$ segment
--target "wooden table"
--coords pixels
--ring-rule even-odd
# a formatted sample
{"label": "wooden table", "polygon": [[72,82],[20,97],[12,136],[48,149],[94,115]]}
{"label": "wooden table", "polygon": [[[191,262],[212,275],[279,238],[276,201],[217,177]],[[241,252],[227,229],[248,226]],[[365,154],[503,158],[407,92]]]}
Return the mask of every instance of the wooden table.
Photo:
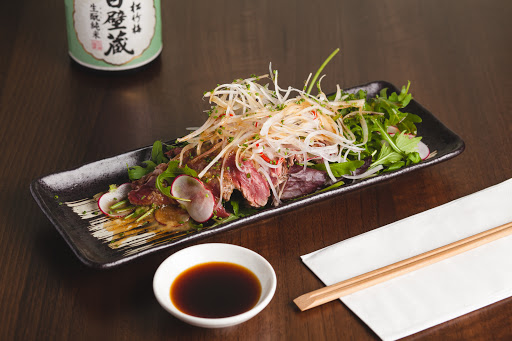
{"label": "wooden table", "polygon": [[[306,1],[163,1],[164,49],[160,58],[144,71],[122,76],[99,75],[73,66],[68,59],[63,1],[5,1],[0,12],[0,134],[1,138],[0,233],[0,340],[120,339],[315,339],[377,339],[376,335],[344,305],[337,301],[301,314],[292,303],[293,298],[323,285],[303,264],[299,256],[469,194],[510,178],[512,170],[511,27],[512,2],[508,1],[335,1],[312,2]],[[327,55],[338,46],[342,51],[326,68],[323,89],[334,89],[337,82],[344,88],[375,80],[385,80],[400,86],[410,80],[415,98],[464,139],[467,150],[453,160],[368,188],[200,241],[230,243],[247,247],[263,255],[274,266],[278,279],[277,293],[268,307],[259,315],[241,326],[217,330],[198,329],[177,321],[160,307],[152,293],[152,277],[159,264],[176,249],[161,251],[108,271],[89,269],[78,260],[30,196],[29,185],[33,179],[151,144],[155,139],[170,139],[185,134],[184,127],[202,125],[206,103],[201,99],[203,91],[233,79],[267,72],[269,62],[280,71],[280,84],[301,87],[309,72],[314,72]],[[414,335],[408,339],[512,339],[512,302],[510,298]]]}

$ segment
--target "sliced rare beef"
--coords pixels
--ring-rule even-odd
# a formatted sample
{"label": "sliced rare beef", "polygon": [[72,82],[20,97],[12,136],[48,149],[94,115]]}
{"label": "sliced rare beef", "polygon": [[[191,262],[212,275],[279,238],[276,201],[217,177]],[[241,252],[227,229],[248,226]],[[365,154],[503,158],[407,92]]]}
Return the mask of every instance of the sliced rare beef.
{"label": "sliced rare beef", "polygon": [[289,169],[289,168],[286,162],[281,162],[283,163],[280,163],[279,167],[270,169],[270,177],[275,188],[278,188],[281,184],[285,183],[288,177]]}
{"label": "sliced rare beef", "polygon": [[309,168],[304,168],[303,166],[293,165],[288,169],[288,179],[281,195],[281,200],[287,200],[311,193],[323,187],[326,180],[326,172]]}
{"label": "sliced rare beef", "polygon": [[[212,193],[216,198],[220,198],[222,192],[222,199],[228,201],[234,189],[239,190],[250,205],[254,207],[260,207],[265,206],[270,195],[270,191],[267,181],[257,170],[253,161],[249,160],[243,161],[239,167],[244,171],[240,171],[236,166],[235,161],[235,153],[226,156],[225,167],[222,180],[222,191],[220,187],[220,179],[223,160],[221,159],[212,165],[201,179],[205,185]],[[200,173],[217,155],[221,149],[219,144],[214,146],[206,145],[202,148],[202,153],[192,158],[187,151],[184,156],[186,165]],[[282,172],[275,172],[276,181],[280,177],[282,182]],[[219,213],[221,213],[220,206],[217,215],[222,217]]]}
{"label": "sliced rare beef", "polygon": [[254,207],[260,207],[265,206],[270,195],[270,191],[268,183],[265,177],[258,172],[252,160],[242,161],[240,165],[241,171],[236,167],[236,157],[234,153],[228,156],[226,163],[226,170],[224,174],[224,181],[230,181],[235,189],[239,190],[250,205]]}
{"label": "sliced rare beef", "polygon": [[170,148],[165,154],[169,159],[173,159],[174,158],[181,153],[181,152],[183,148],[184,147],[172,146]]}
{"label": "sliced rare beef", "polygon": [[216,206],[214,209],[214,213],[217,217],[224,218],[231,216],[229,215],[231,214],[227,211],[226,210],[223,205],[216,205]]}
{"label": "sliced rare beef", "polygon": [[[226,157],[224,164],[225,168],[222,179],[222,192],[220,186],[221,168],[223,162],[222,158],[212,166],[208,170],[201,179],[206,188],[210,190],[218,202],[222,199],[228,201],[235,189],[241,192],[248,204],[253,207],[262,207],[266,205],[270,196],[270,188],[266,178],[256,169],[257,165],[251,160],[242,161],[239,165],[242,170],[236,167],[236,154],[232,153]],[[271,168],[269,176],[272,183],[276,188],[285,187],[282,191],[281,200],[287,200],[311,193],[319,189],[325,184],[326,178],[325,172],[308,168],[304,170],[302,166],[281,163],[281,167]],[[157,166],[153,172],[132,183],[132,190],[128,196],[131,203],[137,205],[165,205],[176,204],[176,201],[162,194],[155,186],[157,177],[168,168],[166,163]],[[201,153],[196,156],[196,150],[185,150],[183,157],[183,164],[200,173],[217,155],[221,149],[219,145],[205,144],[202,148]],[[171,159],[177,160],[180,156],[182,149],[178,147],[170,150],[167,154]],[[216,204],[215,213],[218,217],[226,217],[230,215],[221,205]]]}

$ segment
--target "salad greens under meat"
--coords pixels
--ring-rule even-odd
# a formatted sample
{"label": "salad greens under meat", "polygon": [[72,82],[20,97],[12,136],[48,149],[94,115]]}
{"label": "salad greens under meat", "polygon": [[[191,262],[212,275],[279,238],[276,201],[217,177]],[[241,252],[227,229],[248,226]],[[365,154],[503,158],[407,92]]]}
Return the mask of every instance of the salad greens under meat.
{"label": "salad greens under meat", "polygon": [[[108,200],[99,200],[100,209],[108,215],[141,221],[154,215],[156,220],[196,226],[202,223],[210,225],[245,216],[260,208],[320,191],[328,190],[352,181],[391,171],[419,162],[428,156],[428,149],[417,135],[416,123],[422,122],[419,116],[402,111],[412,99],[409,89],[410,83],[402,87],[401,92],[388,94],[385,88],[374,98],[367,98],[367,92],[345,93],[338,85],[335,94],[328,96],[322,91],[320,73],[337,49],[326,61],[312,79],[310,75],[303,89],[281,88],[278,84],[278,72],[270,67],[270,74],[235,80],[231,83],[220,85],[204,94],[211,104],[206,122],[199,128],[170,145],[158,141],[154,143],[150,160],[144,162],[144,166],[130,166],[127,173],[132,182],[113,189]],[[314,83],[319,90],[316,96],[310,95]]]}

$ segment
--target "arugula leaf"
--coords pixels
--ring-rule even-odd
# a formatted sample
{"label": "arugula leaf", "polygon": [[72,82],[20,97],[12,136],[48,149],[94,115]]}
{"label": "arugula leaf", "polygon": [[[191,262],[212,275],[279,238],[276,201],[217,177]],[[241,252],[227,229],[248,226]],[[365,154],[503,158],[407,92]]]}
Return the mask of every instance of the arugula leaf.
{"label": "arugula leaf", "polygon": [[[353,171],[360,167],[364,164],[364,161],[359,160],[356,160],[352,161],[348,161],[340,163],[333,163],[329,164],[330,168],[332,172],[335,177],[340,177],[343,175],[348,174]],[[319,170],[326,171],[326,169],[325,164],[317,164],[308,167]]]}
{"label": "arugula leaf", "polygon": [[127,166],[128,170],[128,174],[129,178],[131,181],[138,180],[144,176],[145,175],[151,172],[155,169],[156,165],[153,161],[147,160],[149,161],[145,161],[142,163],[146,164],[146,167],[136,166]]}
{"label": "arugula leaf", "polygon": [[164,155],[162,142],[157,140],[153,145],[151,155],[151,160],[144,161],[143,163],[146,164],[146,167],[136,166],[128,166],[128,176],[131,181],[138,180],[143,177],[143,176],[152,172],[158,164],[170,162]]}
{"label": "arugula leaf", "polygon": [[395,142],[397,146],[399,149],[407,154],[414,152],[416,152],[418,147],[418,143],[421,139],[421,137],[417,137],[411,138],[403,132],[395,136]]}
{"label": "arugula leaf", "polygon": [[176,177],[179,175],[183,174],[188,175],[193,177],[197,177],[198,173],[194,170],[190,168],[186,165],[182,168],[179,167],[179,161],[177,160],[173,160],[175,161],[171,161],[168,163],[168,167],[164,173],[166,173],[172,175],[172,177]]}
{"label": "arugula leaf", "polygon": [[398,97],[399,100],[402,104],[402,108],[406,107],[412,99],[412,94],[410,94],[408,93],[410,86],[410,81],[408,81],[407,87],[403,86],[402,85],[401,93]]}
{"label": "arugula leaf", "polygon": [[255,213],[259,211],[251,206],[240,204],[246,201],[245,200],[241,193],[237,191],[234,191],[232,195],[230,200],[227,203],[231,205],[233,214],[231,214],[237,218],[241,218]]}
{"label": "arugula leaf", "polygon": [[386,165],[397,162],[401,160],[403,156],[399,153],[396,152],[390,147],[386,144],[383,144],[377,159],[371,164],[370,168],[373,168],[378,165]]}
{"label": "arugula leaf", "polygon": [[234,199],[229,201],[233,209],[233,214],[236,216],[238,216],[239,210],[239,204],[238,200],[234,200]]}
{"label": "arugula leaf", "polygon": [[403,108],[407,106],[412,99],[412,94],[408,93],[410,86],[410,80],[407,86],[403,85],[400,94],[393,92],[388,98],[387,93],[388,88],[383,88],[375,99],[374,102],[378,104],[380,103],[384,103],[388,105],[393,108]]}
{"label": "arugula leaf", "polygon": [[197,177],[197,172],[187,166],[180,168],[179,165],[179,161],[175,160],[169,162],[166,170],[157,177],[155,184],[156,188],[162,193],[167,196],[171,198],[181,200],[185,200],[183,199],[177,198],[171,195],[170,191],[171,187],[170,185],[174,179],[178,176],[182,174],[188,175],[193,177]]}
{"label": "arugula leaf", "polygon": [[165,157],[164,153],[163,152],[163,147],[162,142],[158,140],[154,142],[151,155],[151,160],[158,165],[158,164],[165,163],[169,162],[169,159]]}
{"label": "arugula leaf", "polygon": [[406,88],[406,86],[402,86],[401,92],[399,95],[394,92],[389,96],[388,100],[397,103],[398,108],[403,108],[408,105],[410,101],[412,98],[412,94],[408,93],[410,85],[410,81],[408,81],[408,84]]}
{"label": "arugula leaf", "polygon": [[373,111],[382,112],[386,114],[386,126],[394,125],[399,127],[403,131],[407,131],[411,133],[416,133],[416,127],[414,123],[418,123],[422,120],[417,116],[398,110],[405,107],[406,107],[412,99],[412,94],[408,93],[410,86],[410,80],[407,85],[402,87],[400,94],[393,92],[388,98],[387,93],[387,88],[382,89],[377,97],[368,101]]}
{"label": "arugula leaf", "polygon": [[419,153],[418,152],[415,152],[408,154],[407,157],[406,165],[415,164],[420,162],[421,161],[421,157]]}
{"label": "arugula leaf", "polygon": [[390,165],[390,166],[383,170],[383,172],[388,172],[396,170],[402,168],[406,163],[404,161],[400,161],[395,163],[394,163]]}
{"label": "arugula leaf", "polygon": [[402,131],[411,132],[409,133],[415,134],[417,133],[417,129],[415,123],[419,123],[423,120],[418,116],[414,114],[408,113],[407,114],[407,115],[402,121],[397,124],[397,127]]}
{"label": "arugula leaf", "polygon": [[257,209],[246,205],[239,206],[238,217],[243,217],[251,215],[257,213],[258,211]]}
{"label": "arugula leaf", "polygon": [[421,161],[417,148],[418,143],[421,139],[421,137],[417,137],[411,138],[403,132],[399,134],[395,134],[393,137],[388,134],[382,125],[376,119],[372,118],[371,120],[374,125],[374,129],[379,132],[378,138],[383,139],[387,142],[382,142],[382,147],[376,160],[372,164],[369,168],[373,168],[378,165],[389,166],[383,171],[392,171],[413,163],[417,163]]}
{"label": "arugula leaf", "polygon": [[240,218],[248,216],[257,212],[258,212],[258,210],[254,208],[248,206],[242,205],[240,205],[239,201],[235,199],[231,199],[229,202],[231,205],[233,209],[233,215],[238,218]]}
{"label": "arugula leaf", "polygon": [[376,118],[372,118],[371,120],[374,124],[376,129],[375,130],[379,132],[380,132],[381,136],[386,140],[389,145],[394,151],[400,155],[402,155],[403,151],[397,146],[395,142],[387,132],[385,128],[382,125]]}

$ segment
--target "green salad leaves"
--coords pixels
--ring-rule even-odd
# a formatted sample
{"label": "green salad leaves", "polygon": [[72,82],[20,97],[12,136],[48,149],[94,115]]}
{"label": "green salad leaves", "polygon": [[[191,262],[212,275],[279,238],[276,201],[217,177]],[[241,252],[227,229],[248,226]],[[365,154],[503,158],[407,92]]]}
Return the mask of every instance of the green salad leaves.
{"label": "green salad leaves", "polygon": [[141,178],[145,175],[153,172],[156,166],[162,163],[168,163],[169,159],[165,157],[163,149],[164,144],[160,141],[156,140],[153,145],[151,155],[151,159],[143,162],[147,167],[137,166],[128,166],[128,176],[131,181],[137,180]]}
{"label": "green salad leaves", "polygon": [[[361,89],[356,93],[343,93],[343,96],[347,96],[347,101],[365,99],[365,104],[361,115],[358,108],[350,107],[338,110],[338,116],[333,119],[343,119],[344,124],[354,133],[356,141],[353,143],[365,149],[362,153],[349,152],[346,157],[346,161],[341,163],[330,163],[329,167],[333,175],[338,178],[348,174],[363,166],[365,159],[372,158],[368,169],[372,169],[380,165],[382,169],[374,173],[375,175],[384,172],[394,171],[408,165],[420,162],[421,158],[417,150],[421,137],[416,137],[417,130],[416,123],[421,123],[421,118],[416,115],[402,111],[412,100],[412,96],[409,92],[410,81],[407,86],[403,86],[400,93],[393,92],[388,97],[386,88],[382,89],[375,98],[367,98],[367,93]],[[364,120],[368,130],[368,136],[365,144],[364,135],[360,120]],[[320,170],[326,170],[325,164],[308,164],[309,167]],[[334,95],[327,97],[332,100]]]}

